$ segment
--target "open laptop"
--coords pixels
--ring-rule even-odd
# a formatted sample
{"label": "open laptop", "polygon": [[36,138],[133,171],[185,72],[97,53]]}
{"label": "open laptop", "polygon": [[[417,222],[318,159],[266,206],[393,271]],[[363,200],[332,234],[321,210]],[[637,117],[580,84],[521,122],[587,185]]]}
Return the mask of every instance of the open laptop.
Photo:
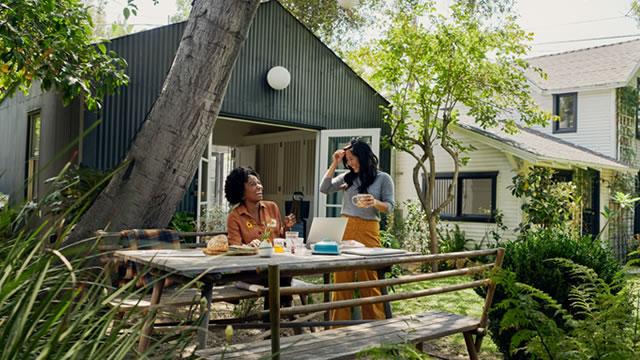
{"label": "open laptop", "polygon": [[309,248],[313,244],[323,240],[332,240],[339,243],[343,238],[347,223],[347,218],[337,217],[315,217],[312,222],[306,243]]}

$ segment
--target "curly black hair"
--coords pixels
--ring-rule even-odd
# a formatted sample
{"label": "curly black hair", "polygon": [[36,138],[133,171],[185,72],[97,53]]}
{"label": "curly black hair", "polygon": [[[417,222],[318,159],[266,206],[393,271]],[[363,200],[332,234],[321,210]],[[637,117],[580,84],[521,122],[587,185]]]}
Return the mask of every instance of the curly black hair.
{"label": "curly black hair", "polygon": [[226,178],[224,188],[225,196],[228,202],[233,205],[241,203],[243,201],[244,193],[244,184],[248,181],[250,174],[260,179],[260,177],[256,171],[249,167],[238,167],[233,169]]}
{"label": "curly black hair", "polygon": [[353,154],[358,160],[360,165],[360,169],[358,173],[354,173],[352,169],[347,166],[347,158],[343,156],[343,161],[344,167],[350,170],[345,176],[344,179],[348,188],[352,186],[356,178],[359,178],[360,182],[358,189],[358,193],[367,193],[368,188],[375,180],[378,173],[378,158],[373,152],[370,146],[366,142],[359,138],[353,138],[350,142],[343,150],[351,150]]}

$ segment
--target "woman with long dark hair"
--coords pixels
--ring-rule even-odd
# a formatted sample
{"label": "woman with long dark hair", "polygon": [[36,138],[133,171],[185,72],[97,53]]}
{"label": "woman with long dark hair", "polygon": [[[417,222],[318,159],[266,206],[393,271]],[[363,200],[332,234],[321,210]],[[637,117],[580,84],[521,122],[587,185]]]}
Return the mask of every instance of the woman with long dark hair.
{"label": "woman with long dark hair", "polygon": [[[379,229],[380,213],[391,213],[395,204],[393,182],[389,174],[378,170],[378,159],[368,144],[360,139],[354,139],[344,148],[334,153],[332,163],[326,172],[320,188],[321,192],[327,194],[343,190],[343,196],[341,216],[346,217],[348,221],[343,240],[355,240],[369,247],[381,247]],[[355,272],[335,272],[333,281],[337,283],[342,282],[377,280],[377,271],[357,271]],[[385,319],[383,303],[362,306],[362,319]],[[333,321],[351,319],[351,312],[350,308],[331,310],[331,317]],[[353,291],[337,291],[332,293],[332,301],[353,299]],[[380,288],[363,288],[359,290],[361,297],[367,297],[381,295]],[[349,171],[334,177],[335,171],[341,161]]]}

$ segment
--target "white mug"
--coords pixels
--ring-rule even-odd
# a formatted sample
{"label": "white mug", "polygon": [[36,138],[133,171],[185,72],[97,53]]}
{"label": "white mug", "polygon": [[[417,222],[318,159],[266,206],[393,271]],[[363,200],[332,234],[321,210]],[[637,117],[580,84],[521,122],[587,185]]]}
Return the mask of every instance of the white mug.
{"label": "white mug", "polygon": [[354,206],[362,208],[366,206],[363,205],[363,201],[372,196],[369,194],[356,194],[358,195],[354,195],[351,199],[352,203]]}

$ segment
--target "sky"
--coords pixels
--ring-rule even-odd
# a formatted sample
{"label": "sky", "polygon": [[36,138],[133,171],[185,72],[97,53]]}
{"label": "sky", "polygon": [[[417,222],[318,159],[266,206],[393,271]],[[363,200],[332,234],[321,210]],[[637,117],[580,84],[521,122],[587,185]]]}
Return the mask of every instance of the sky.
{"label": "sky", "polygon": [[[516,9],[520,16],[519,23],[524,29],[535,34],[530,56],[559,52],[640,38],[640,28],[635,20],[628,16],[631,0],[517,0]],[[129,23],[135,24],[137,30],[168,24],[168,16],[176,13],[175,0],[159,0],[159,5],[153,5],[153,0],[136,0],[140,15],[130,18]],[[115,21],[121,14],[122,8],[127,0],[109,0],[107,11],[107,21]],[[439,8],[446,8],[452,0],[437,0]],[[597,39],[588,41],[583,39]]]}

